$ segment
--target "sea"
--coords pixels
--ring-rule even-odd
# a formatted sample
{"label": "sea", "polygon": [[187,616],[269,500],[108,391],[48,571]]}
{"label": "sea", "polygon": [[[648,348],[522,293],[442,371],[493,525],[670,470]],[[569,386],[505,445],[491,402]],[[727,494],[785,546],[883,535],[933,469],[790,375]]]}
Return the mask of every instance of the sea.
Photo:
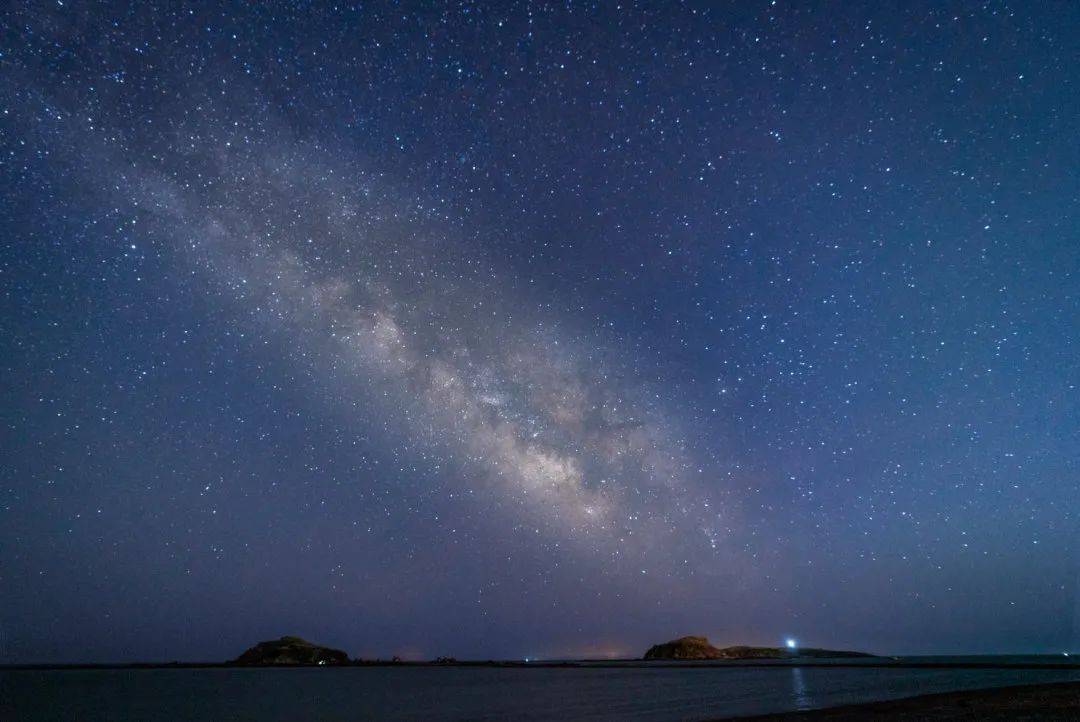
{"label": "sea", "polygon": [[1051,669],[1034,662],[1027,668],[928,668],[782,664],[757,666],[715,665],[532,667],[405,666],[325,668],[8,669],[0,671],[0,719],[26,722],[70,720],[115,722],[171,720],[323,720],[327,721],[392,720],[458,721],[469,720],[638,720],[642,721],[703,720],[818,708],[966,689],[1080,680],[1080,667]]}

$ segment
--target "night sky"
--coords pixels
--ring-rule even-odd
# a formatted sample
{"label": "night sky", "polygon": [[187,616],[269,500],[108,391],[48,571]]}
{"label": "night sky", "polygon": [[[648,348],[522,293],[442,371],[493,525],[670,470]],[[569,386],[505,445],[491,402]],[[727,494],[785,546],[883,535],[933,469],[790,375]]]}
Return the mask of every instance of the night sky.
{"label": "night sky", "polygon": [[638,656],[651,644],[685,634],[707,634],[715,644],[800,644],[893,653],[1080,652],[1080,5],[1074,2],[509,4],[102,4],[66,1],[12,3],[0,23],[0,662],[228,659],[257,641],[292,633],[363,656],[488,658]]}

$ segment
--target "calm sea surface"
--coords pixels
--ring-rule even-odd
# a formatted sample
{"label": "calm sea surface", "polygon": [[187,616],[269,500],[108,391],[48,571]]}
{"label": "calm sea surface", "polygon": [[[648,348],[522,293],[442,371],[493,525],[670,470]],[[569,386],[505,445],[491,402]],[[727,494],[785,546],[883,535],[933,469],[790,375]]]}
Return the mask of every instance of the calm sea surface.
{"label": "calm sea surface", "polygon": [[1080,670],[881,669],[768,667],[764,668],[490,668],[432,667],[410,668],[371,667],[335,669],[177,669],[48,671],[38,670],[0,671],[0,720],[154,721],[159,720],[535,720],[694,720],[837,705],[968,688],[1074,680],[1080,680]]}

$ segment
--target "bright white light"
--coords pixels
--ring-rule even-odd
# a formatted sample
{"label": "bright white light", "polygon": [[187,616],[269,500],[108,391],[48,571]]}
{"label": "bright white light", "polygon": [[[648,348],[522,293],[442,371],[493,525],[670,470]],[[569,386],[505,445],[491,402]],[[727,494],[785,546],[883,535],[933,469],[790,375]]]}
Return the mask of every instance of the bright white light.
{"label": "bright white light", "polygon": [[789,638],[785,641],[787,649],[795,649],[797,645],[795,638]]}

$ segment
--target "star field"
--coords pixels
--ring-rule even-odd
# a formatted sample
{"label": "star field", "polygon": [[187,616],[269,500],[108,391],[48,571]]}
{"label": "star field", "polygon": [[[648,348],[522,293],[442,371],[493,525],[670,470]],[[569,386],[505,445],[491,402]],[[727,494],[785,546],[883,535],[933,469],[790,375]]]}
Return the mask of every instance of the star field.
{"label": "star field", "polygon": [[810,645],[896,653],[1080,651],[1076,501],[1080,498],[1080,280],[1079,9],[1072,4],[777,2],[745,3],[228,4],[16,3],[0,20],[0,540],[0,662],[228,659],[256,640],[294,633],[364,656],[515,658],[639,655],[651,643],[692,632],[722,643],[778,644],[789,634]]}

